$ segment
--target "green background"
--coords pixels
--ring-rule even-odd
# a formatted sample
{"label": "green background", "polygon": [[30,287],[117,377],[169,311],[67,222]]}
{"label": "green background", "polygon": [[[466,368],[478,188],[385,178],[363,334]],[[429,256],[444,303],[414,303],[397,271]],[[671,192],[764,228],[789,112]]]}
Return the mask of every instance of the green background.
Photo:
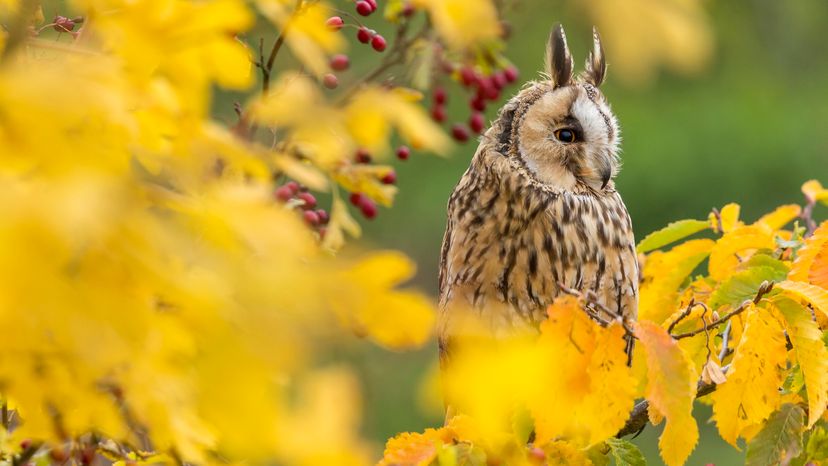
{"label": "green background", "polygon": [[[755,0],[738,2],[705,2],[716,42],[713,58],[703,72],[687,77],[664,72],[649,85],[629,87],[612,78],[612,56],[608,55],[609,75],[603,90],[622,126],[624,167],[616,182],[631,214],[638,238],[678,218],[705,218],[712,208],[734,201],[742,206],[742,218],[753,219],[783,203],[802,203],[801,183],[814,177],[828,183],[828,42],[826,38],[828,2]],[[406,163],[396,163],[400,190],[394,209],[382,210],[376,220],[367,223],[361,246],[400,249],[417,260],[419,271],[412,284],[434,296],[436,289],[439,253],[445,222],[445,207],[450,192],[466,168],[477,144],[473,141],[456,147],[447,160],[416,154]],[[390,353],[366,349],[356,355],[364,377],[367,412],[365,422],[366,435],[380,442],[400,431],[418,431],[441,424],[441,416],[420,408],[419,386],[422,375],[436,359],[435,343],[418,352]],[[551,23],[561,21],[566,27],[570,47],[579,65],[591,46],[591,25],[572,2],[527,1],[518,3],[508,16],[513,31],[506,54],[521,71],[521,80],[534,78],[542,67],[545,42]],[[701,431],[700,442],[687,464],[741,465],[743,454],[720,440],[708,407],[697,403],[696,411]],[[649,427],[634,441],[644,450],[650,464],[662,464],[657,452],[657,437],[661,429]],[[449,121],[466,119],[465,96],[457,88],[450,88]],[[510,87],[497,106],[518,89]],[[490,108],[486,117],[493,118],[497,108]],[[825,218],[825,209],[818,211],[818,218]]]}

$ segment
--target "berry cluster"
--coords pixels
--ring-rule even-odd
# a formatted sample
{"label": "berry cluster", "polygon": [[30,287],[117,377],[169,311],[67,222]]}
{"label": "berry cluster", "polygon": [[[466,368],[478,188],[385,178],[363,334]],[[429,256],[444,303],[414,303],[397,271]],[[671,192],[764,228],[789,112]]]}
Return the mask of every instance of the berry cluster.
{"label": "berry cluster", "polygon": [[284,203],[292,202],[301,211],[303,219],[308,226],[317,230],[321,238],[324,237],[326,230],[325,226],[329,221],[329,213],[323,209],[316,209],[317,205],[317,200],[306,188],[293,181],[289,181],[276,189],[274,193],[277,200]]}
{"label": "berry cluster", "polygon": [[[518,80],[518,70],[512,66],[497,70],[488,75],[484,75],[470,66],[464,66],[458,70],[450,63],[445,63],[441,69],[462,85],[470,95],[468,103],[470,111],[467,123],[456,122],[451,127],[452,138],[460,142],[469,141],[470,133],[481,134],[485,128],[485,118],[483,114],[487,107],[487,103],[499,99],[501,92],[504,88]],[[433,90],[431,116],[435,121],[442,123],[446,121],[447,115],[445,107],[448,97],[445,87],[438,86]]]}
{"label": "berry cluster", "polygon": [[[369,197],[363,193],[351,193],[350,198],[351,204],[358,208],[366,219],[371,219],[375,218],[378,212],[376,203]],[[373,160],[370,154],[365,148],[359,148],[354,156],[354,162],[358,164],[369,164]],[[384,184],[389,185],[397,184],[397,176],[395,171],[391,170],[381,177],[379,181]],[[403,161],[408,159],[410,155],[410,149],[404,145],[397,148],[396,152],[397,158]]]}

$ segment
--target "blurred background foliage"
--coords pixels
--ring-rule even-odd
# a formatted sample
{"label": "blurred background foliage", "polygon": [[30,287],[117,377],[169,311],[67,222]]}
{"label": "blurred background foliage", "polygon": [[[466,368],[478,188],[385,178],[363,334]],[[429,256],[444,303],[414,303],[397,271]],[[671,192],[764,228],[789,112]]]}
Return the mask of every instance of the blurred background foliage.
{"label": "blurred background foliage", "polygon": [[[809,178],[828,179],[828,43],[825,39],[825,26],[828,22],[828,3],[818,0],[787,2],[752,0],[740,2],[576,1],[527,0],[513,3],[506,14],[512,29],[507,55],[521,71],[521,80],[537,77],[550,24],[562,21],[576,62],[581,65],[591,45],[591,26],[597,23],[604,39],[609,69],[604,91],[622,125],[624,167],[616,183],[629,208],[638,238],[679,218],[705,218],[710,209],[732,201],[742,205],[744,219],[753,219],[785,202],[801,203],[800,185]],[[397,166],[400,191],[393,209],[382,211],[378,219],[366,225],[366,234],[361,243],[350,247],[384,247],[402,250],[418,261],[419,269],[414,284],[436,295],[439,250],[445,225],[445,207],[449,194],[467,166],[477,144],[457,145],[448,159],[416,158]],[[440,405],[424,406],[421,380],[436,362],[436,344],[416,353],[389,353],[368,349],[352,349],[365,382],[366,434],[379,442],[400,431],[415,431],[442,423]],[[687,464],[738,464],[743,456],[718,438],[707,407],[698,406],[701,442]],[[659,430],[648,427],[636,441],[648,457],[649,464],[661,464],[656,445]],[[449,120],[466,118],[466,101],[449,93]],[[621,18],[593,14],[610,3],[627,6],[628,14]],[[652,41],[661,26],[682,37]],[[636,11],[669,10],[663,14],[635,15]],[[495,118],[496,108],[488,109],[487,118]],[[673,58],[652,59],[657,52]]]}
{"label": "blurred background foliage", "polygon": [[[819,0],[722,2],[686,0],[588,0],[525,0],[503,2],[511,36],[506,54],[521,71],[520,81],[538,78],[550,24],[562,21],[579,71],[591,45],[591,27],[596,24],[602,34],[608,62],[608,79],[603,89],[619,119],[623,134],[622,155],[624,166],[616,182],[630,212],[638,239],[673,220],[684,218],[705,218],[711,209],[732,201],[741,204],[744,219],[754,219],[782,203],[801,202],[800,185],[809,178],[828,179],[828,46],[824,33],[828,18],[828,3]],[[343,254],[369,248],[399,249],[415,259],[419,268],[413,284],[436,296],[438,262],[448,196],[468,165],[477,144],[456,145],[448,158],[418,157],[396,163],[400,190],[393,209],[383,210],[374,222],[367,222],[363,239],[347,247]],[[365,436],[380,444],[400,431],[419,431],[442,423],[442,408],[436,391],[436,342],[417,352],[390,353],[354,341],[342,348],[355,363],[363,383]],[[710,420],[709,407],[697,406],[702,438],[687,464],[738,464],[744,455],[722,442]],[[453,83],[445,83],[449,89],[449,121],[464,121],[468,114],[466,100]],[[660,429],[649,427],[636,439],[651,464],[662,464],[656,447]],[[217,116],[231,122],[233,95],[224,92],[214,104]],[[354,69],[370,67],[371,57],[356,53],[351,56]],[[274,34],[271,30],[251,30],[247,43]],[[490,106],[485,115],[494,119],[498,106]],[[280,56],[281,66],[290,66],[292,57]]]}

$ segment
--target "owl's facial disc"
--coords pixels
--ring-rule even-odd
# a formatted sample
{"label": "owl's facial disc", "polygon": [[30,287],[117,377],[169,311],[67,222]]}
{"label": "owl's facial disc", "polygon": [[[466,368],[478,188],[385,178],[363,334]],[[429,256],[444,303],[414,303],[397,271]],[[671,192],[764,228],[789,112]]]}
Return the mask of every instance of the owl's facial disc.
{"label": "owl's facial disc", "polygon": [[527,110],[519,131],[519,154],[526,166],[538,180],[554,188],[569,189],[579,182],[597,190],[604,190],[619,170],[618,152],[619,132],[616,120],[599,91],[588,83],[576,83],[552,90],[541,97]]}

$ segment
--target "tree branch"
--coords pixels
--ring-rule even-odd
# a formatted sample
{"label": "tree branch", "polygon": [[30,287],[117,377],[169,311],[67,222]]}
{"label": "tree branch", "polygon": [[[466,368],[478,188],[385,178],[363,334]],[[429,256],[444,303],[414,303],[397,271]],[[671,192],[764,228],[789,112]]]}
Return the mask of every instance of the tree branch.
{"label": "tree branch", "polygon": [[[616,434],[616,438],[620,438],[628,435],[637,434],[645,428],[649,421],[649,416],[648,412],[649,404],[648,400],[643,400],[635,405],[625,426]],[[715,391],[716,387],[715,383],[705,383],[699,380],[695,399],[699,398]]]}
{"label": "tree branch", "polygon": [[268,93],[272,71],[274,65],[275,59],[283,44],[290,26],[294,19],[300,12],[303,5],[303,0],[297,0],[292,16],[286,21],[284,26],[272,48],[266,63],[262,63],[263,55],[261,52],[261,43],[260,46],[260,66],[262,70],[263,78],[262,89],[263,87],[263,95]]}

